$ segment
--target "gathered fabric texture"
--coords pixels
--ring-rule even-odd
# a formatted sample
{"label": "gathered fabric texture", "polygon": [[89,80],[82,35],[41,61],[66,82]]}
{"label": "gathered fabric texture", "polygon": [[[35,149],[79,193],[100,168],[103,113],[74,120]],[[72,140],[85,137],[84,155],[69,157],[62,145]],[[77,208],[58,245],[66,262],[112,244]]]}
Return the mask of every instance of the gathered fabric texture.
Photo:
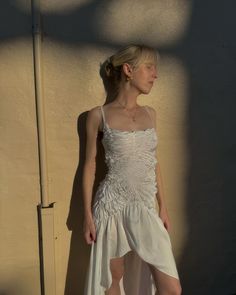
{"label": "gathered fabric texture", "polygon": [[112,275],[110,269],[110,259],[124,256],[125,270],[121,285],[122,294],[131,295],[155,295],[156,288],[148,264],[152,265],[162,272],[179,279],[169,234],[159,216],[156,195],[158,191],[155,168],[157,163],[156,152],[158,141],[156,131],[154,127],[143,130],[128,131],[110,128],[106,121],[103,107],[101,106],[103,121],[103,136],[102,141],[105,152],[105,159],[108,169],[106,176],[100,183],[95,195],[92,209],[96,230],[97,241],[91,245],[90,261],[87,272],[84,295],[103,295],[112,284]]}

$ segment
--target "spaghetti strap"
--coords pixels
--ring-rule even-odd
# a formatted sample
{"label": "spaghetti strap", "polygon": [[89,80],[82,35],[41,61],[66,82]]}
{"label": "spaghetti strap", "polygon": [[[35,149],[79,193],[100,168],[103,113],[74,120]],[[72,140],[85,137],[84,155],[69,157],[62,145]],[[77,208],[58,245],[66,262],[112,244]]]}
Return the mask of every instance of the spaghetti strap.
{"label": "spaghetti strap", "polygon": [[154,128],[155,128],[155,125],[149,111],[147,107],[147,105],[144,106],[149,116]]}
{"label": "spaghetti strap", "polygon": [[100,107],[101,109],[103,121],[103,125],[105,125],[105,117],[104,112],[102,104]]}
{"label": "spaghetti strap", "polygon": [[[112,274],[110,268],[110,260],[115,257],[124,257],[124,263],[125,267],[123,279],[120,283],[122,293],[127,295],[134,294],[144,294],[153,295],[157,293],[152,275],[147,263],[170,276],[179,279],[173,252],[170,237],[159,216],[156,196],[158,189],[156,178],[156,165],[158,161],[156,150],[158,142],[157,134],[152,128],[132,131],[111,128],[104,132],[101,143],[104,149],[104,156],[107,172],[97,189],[94,195],[92,207],[92,212],[96,233],[96,241],[91,244],[90,258],[83,295],[102,295],[109,289],[112,283]],[[105,120],[107,112],[103,105],[101,109]],[[147,112],[152,112],[147,105]],[[145,112],[143,105],[140,111]]]}

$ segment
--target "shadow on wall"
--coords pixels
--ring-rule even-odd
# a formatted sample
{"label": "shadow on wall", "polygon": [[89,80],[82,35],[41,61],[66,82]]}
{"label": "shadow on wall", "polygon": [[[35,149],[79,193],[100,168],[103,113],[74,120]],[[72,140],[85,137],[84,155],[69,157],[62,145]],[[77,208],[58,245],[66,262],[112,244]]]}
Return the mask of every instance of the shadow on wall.
{"label": "shadow on wall", "polygon": [[[74,295],[83,293],[87,270],[88,268],[91,246],[86,244],[83,234],[83,216],[84,218],[83,205],[82,182],[83,172],[86,150],[86,121],[88,112],[79,116],[77,125],[80,147],[79,162],[74,181],[70,206],[69,215],[67,221],[67,228],[72,231],[70,250],[65,288],[65,295]],[[97,138],[96,172],[92,195],[93,200],[99,184],[104,178],[107,171],[107,167],[105,163],[105,152],[101,141],[103,136],[103,132],[99,132]],[[110,102],[114,99],[112,93],[106,97],[106,103]]]}
{"label": "shadow on wall", "polygon": [[179,57],[184,61],[189,72],[190,82],[188,121],[189,126],[187,135],[190,158],[186,197],[186,220],[188,228],[187,240],[182,252],[182,257],[179,262],[179,267],[184,293],[188,295],[228,295],[236,293],[236,216],[235,212],[236,204],[236,188],[235,184],[236,168],[236,139],[235,135],[236,123],[235,111],[236,107],[236,87],[235,80],[236,56],[234,30],[236,23],[233,11],[235,11],[236,3],[232,1],[227,3],[214,2],[213,7],[210,1],[195,1],[190,26],[186,37],[178,52]]}
{"label": "shadow on wall", "polygon": [[14,295],[25,294],[29,294],[32,292],[28,289],[30,288],[27,286],[27,281],[23,281],[28,279],[26,277],[22,278],[20,273],[17,274],[15,273],[3,283],[1,283],[0,288],[0,295]]}
{"label": "shadow on wall", "polygon": [[[84,214],[83,210],[82,187],[82,180],[86,145],[86,120],[88,112],[79,116],[77,127],[80,146],[79,163],[74,180],[69,215],[67,221],[67,228],[72,231],[70,250],[65,289],[65,295],[81,294],[84,287],[87,267],[89,262],[90,248],[91,246],[86,244],[83,234],[83,220]],[[100,182],[104,177],[107,169],[104,163],[104,149],[101,143],[102,133],[99,133],[97,139],[96,173],[93,190],[93,196]]]}
{"label": "shadow on wall", "polygon": [[[119,47],[121,43],[109,42],[105,41],[99,34],[97,26],[97,22],[99,19],[98,12],[102,11],[104,6],[108,4],[103,0],[94,0],[79,6],[79,8],[71,10],[67,13],[61,10],[57,12],[43,12],[42,18],[43,22],[43,35],[55,41],[67,44],[85,45],[111,47]],[[0,3],[0,15],[1,23],[7,26],[0,28],[0,43],[21,37],[28,37],[31,33],[31,15],[28,11],[28,4],[24,6],[20,1],[11,0]],[[42,4],[45,1],[41,0]]]}
{"label": "shadow on wall", "polygon": [[[171,47],[157,46],[162,56],[167,54],[183,61],[189,74],[189,90],[188,131],[187,137],[190,157],[188,180],[186,184],[186,219],[188,230],[187,240],[182,252],[178,265],[184,295],[228,295],[236,293],[236,234],[234,229],[236,224],[236,216],[234,212],[236,202],[235,197],[236,189],[234,182],[236,171],[236,140],[233,133],[236,122],[234,113],[236,104],[235,99],[236,87],[234,82],[235,54],[235,43],[232,38],[235,20],[233,14],[233,7],[223,6],[216,2],[212,8],[209,1],[203,3],[199,1],[194,3],[192,18],[185,39]],[[72,293],[65,292],[65,295],[71,295],[78,294],[71,285]],[[81,273],[69,267],[68,277],[72,273]],[[108,44],[104,43],[103,46],[114,46],[114,44]],[[90,43],[94,43],[93,35],[92,33]],[[77,288],[81,295],[83,288]],[[77,244],[76,255],[80,252]],[[74,261],[72,254],[70,261]],[[74,285],[76,280],[71,280]],[[129,40],[132,42],[140,40]],[[95,45],[100,46],[99,42]],[[231,5],[235,7],[232,1]]]}
{"label": "shadow on wall", "polygon": [[[234,135],[236,127],[236,118],[235,114],[236,104],[236,85],[235,80],[236,55],[234,34],[235,22],[234,12],[236,5],[233,1],[212,3],[210,0],[193,2],[192,18],[185,37],[175,45],[163,46],[157,44],[159,51],[162,56],[167,54],[183,61],[189,74],[190,82],[188,120],[189,127],[187,137],[189,148],[190,161],[186,195],[186,219],[188,230],[187,238],[178,267],[184,295],[229,295],[236,294],[236,217],[235,213],[236,203],[236,188],[235,184],[236,166],[236,139]],[[65,295],[78,295],[82,293],[89,256],[89,247],[85,243],[82,232],[83,212],[81,182],[86,140],[85,127],[86,114],[82,114],[78,119],[78,131],[80,143],[79,165],[75,176],[67,225],[72,232],[70,252],[65,290]],[[93,46],[111,47],[116,48],[118,44],[102,39],[97,32],[95,15],[96,11],[106,5],[106,1],[92,1],[69,13],[44,14],[43,18],[45,35],[58,42],[78,45],[89,44]],[[1,23],[8,24],[10,20],[12,24],[0,30],[1,42],[24,36],[27,30],[27,38],[31,32],[31,17],[17,6],[16,1],[10,0],[0,4]],[[98,140],[97,172],[94,191],[105,173],[105,169],[102,165],[104,158],[104,150]],[[0,294],[11,294],[9,289]],[[142,40],[130,39],[130,42],[138,42]],[[30,19],[27,24],[26,18]]]}

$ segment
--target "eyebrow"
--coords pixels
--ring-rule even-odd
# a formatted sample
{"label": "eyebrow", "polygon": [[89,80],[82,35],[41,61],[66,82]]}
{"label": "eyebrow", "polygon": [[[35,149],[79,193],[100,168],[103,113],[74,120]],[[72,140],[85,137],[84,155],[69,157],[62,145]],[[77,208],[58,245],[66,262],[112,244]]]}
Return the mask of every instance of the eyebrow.
{"label": "eyebrow", "polygon": [[149,65],[153,65],[153,66],[157,67],[156,63],[152,62],[145,62],[145,64]]}

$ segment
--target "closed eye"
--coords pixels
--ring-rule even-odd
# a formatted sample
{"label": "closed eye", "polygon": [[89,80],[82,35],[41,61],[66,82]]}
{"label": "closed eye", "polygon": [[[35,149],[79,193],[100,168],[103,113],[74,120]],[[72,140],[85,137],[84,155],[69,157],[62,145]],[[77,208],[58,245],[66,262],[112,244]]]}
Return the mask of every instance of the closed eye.
{"label": "closed eye", "polygon": [[155,65],[151,63],[147,63],[146,66],[148,69],[154,68],[155,70],[156,68],[156,66]]}

